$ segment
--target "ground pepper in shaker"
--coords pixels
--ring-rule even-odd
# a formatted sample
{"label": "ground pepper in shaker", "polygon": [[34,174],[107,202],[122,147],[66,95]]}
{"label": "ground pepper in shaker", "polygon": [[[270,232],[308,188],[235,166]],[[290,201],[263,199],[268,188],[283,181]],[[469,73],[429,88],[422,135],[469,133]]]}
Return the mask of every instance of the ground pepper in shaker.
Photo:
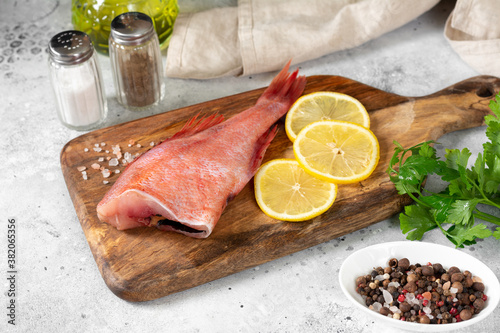
{"label": "ground pepper in shaker", "polygon": [[155,32],[151,18],[145,14],[137,12],[128,12],[118,16],[111,22],[111,31],[109,39],[109,54],[112,66],[117,98],[121,104],[131,109],[140,109],[157,104],[162,98],[164,86],[162,78],[162,63],[158,37]]}
{"label": "ground pepper in shaker", "polygon": [[49,64],[50,78],[55,96],[59,120],[67,127],[77,130],[87,130],[98,127],[106,117],[107,111],[107,104],[103,91],[102,78],[96,54],[89,36],[81,31],[71,30],[58,33],[49,41]]}

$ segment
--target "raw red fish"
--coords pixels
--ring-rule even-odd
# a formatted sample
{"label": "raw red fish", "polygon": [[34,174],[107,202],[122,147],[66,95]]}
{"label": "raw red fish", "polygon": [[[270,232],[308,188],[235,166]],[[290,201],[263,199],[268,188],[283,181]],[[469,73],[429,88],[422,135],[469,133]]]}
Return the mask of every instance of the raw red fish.
{"label": "raw red fish", "polygon": [[172,230],[195,238],[205,238],[210,235],[228,202],[235,197],[252,178],[260,165],[266,150],[276,133],[275,122],[286,113],[294,102],[303,92],[306,81],[305,76],[298,76],[298,70],[288,74],[289,62],[285,67],[273,80],[254,106],[224,121],[222,116],[214,115],[200,119],[194,118],[185,125],[183,129],[169,139],[140,156],[129,165],[98,204],[97,211],[99,219],[112,225],[121,230],[143,226],[155,226],[162,230]]}

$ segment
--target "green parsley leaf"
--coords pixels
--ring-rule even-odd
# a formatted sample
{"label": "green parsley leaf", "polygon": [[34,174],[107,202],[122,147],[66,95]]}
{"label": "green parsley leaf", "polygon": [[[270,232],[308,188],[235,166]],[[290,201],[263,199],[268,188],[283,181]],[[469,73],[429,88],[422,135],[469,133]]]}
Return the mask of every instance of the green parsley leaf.
{"label": "green parsley leaf", "polygon": [[500,240],[500,228],[496,228],[496,229],[493,233],[493,237],[494,237],[498,240]]}
{"label": "green parsley leaf", "polygon": [[469,228],[460,228],[454,225],[447,230],[447,237],[458,247],[465,247],[462,245],[471,245],[476,243],[475,239],[479,238],[483,239],[488,237],[492,235],[492,232],[483,224],[481,223]]}
{"label": "green parsley leaf", "polygon": [[467,225],[471,221],[473,213],[477,205],[481,200],[477,198],[467,200],[457,200],[452,203],[447,220],[450,223],[463,225]]}
{"label": "green parsley leaf", "polygon": [[408,234],[406,239],[413,240],[418,240],[422,239],[424,233],[437,227],[429,210],[421,206],[417,205],[405,206],[405,213],[400,215],[400,227],[403,233]]}

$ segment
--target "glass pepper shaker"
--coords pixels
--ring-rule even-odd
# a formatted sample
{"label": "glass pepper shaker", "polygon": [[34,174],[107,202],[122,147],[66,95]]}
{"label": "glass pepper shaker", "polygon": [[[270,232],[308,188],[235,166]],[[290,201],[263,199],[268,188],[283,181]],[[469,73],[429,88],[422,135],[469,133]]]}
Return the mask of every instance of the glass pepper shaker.
{"label": "glass pepper shaker", "polygon": [[88,130],[98,127],[103,121],[107,114],[107,105],[103,89],[102,78],[96,54],[89,36],[81,31],[72,30],[61,32],[52,37],[49,43],[49,69],[51,81],[56,100],[56,104],[59,118],[64,125],[74,130]]}
{"label": "glass pepper shaker", "polygon": [[164,87],[162,76],[162,62],[158,38],[155,32],[151,18],[147,14],[136,12],[130,12],[119,15],[112,20],[109,41],[109,51],[118,102],[131,109],[142,109],[159,103],[163,95]]}

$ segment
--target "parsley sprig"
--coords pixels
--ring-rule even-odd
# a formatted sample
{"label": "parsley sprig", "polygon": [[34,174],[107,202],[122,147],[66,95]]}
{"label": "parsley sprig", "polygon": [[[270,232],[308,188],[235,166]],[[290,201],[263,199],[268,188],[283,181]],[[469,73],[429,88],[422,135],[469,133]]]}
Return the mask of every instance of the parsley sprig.
{"label": "parsley sprig", "polygon": [[[432,146],[437,142],[429,141],[421,143],[409,148],[404,148],[395,140],[395,151],[387,171],[399,194],[407,194],[414,200],[415,204],[406,206],[403,213],[399,216],[401,230],[409,240],[420,240],[427,231],[437,228],[457,247],[462,247],[475,244],[477,239],[482,239],[492,236],[500,241],[500,218],[490,214],[500,213],[500,93],[488,104],[494,114],[485,116],[487,142],[483,144],[483,152],[479,154],[474,164],[469,169],[468,164],[471,153],[467,148],[461,149],[446,149],[444,160],[440,159],[436,156],[436,149]],[[424,184],[428,176],[433,174],[439,176],[447,185],[443,191],[437,193],[424,189]],[[488,227],[484,222],[497,225]]]}

